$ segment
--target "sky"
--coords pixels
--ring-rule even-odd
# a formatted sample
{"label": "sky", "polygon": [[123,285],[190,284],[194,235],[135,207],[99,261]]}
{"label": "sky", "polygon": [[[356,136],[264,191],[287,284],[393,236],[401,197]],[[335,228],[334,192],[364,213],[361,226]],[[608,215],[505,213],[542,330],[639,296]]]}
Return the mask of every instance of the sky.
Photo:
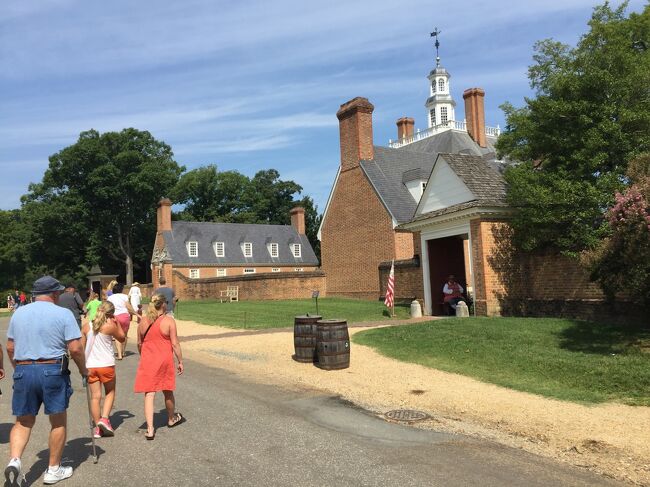
{"label": "sky", "polygon": [[[337,111],[341,104],[359,95],[368,98],[375,107],[373,125],[375,146],[396,138],[396,119],[405,116],[414,117],[416,128],[426,128],[427,75],[435,65],[434,41],[429,34],[436,26],[440,31],[440,62],[448,71],[458,119],[464,118],[462,91],[476,86],[485,89],[486,125],[504,127],[504,116],[499,106],[507,101],[520,107],[531,94],[527,76],[535,41],[550,38],[574,45],[586,30],[595,2],[578,0],[475,1],[457,0],[453,2],[413,0],[407,3],[382,0],[279,0],[226,2],[221,0],[114,0],[105,3],[74,0],[1,0],[0,15],[0,209],[18,208],[30,182],[39,182],[47,168],[49,156],[76,142],[80,132],[92,129],[103,132],[132,127],[149,132],[172,147],[176,161],[188,170],[213,163],[221,170],[236,170],[250,177],[260,170],[276,168],[283,180],[295,180],[323,211],[340,161]],[[645,1],[631,0],[628,10],[641,11]]]}

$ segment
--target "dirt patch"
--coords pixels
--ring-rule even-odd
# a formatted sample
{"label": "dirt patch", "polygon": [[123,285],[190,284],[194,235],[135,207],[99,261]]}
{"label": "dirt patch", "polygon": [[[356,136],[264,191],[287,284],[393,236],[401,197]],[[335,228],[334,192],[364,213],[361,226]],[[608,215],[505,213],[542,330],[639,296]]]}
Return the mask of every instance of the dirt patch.
{"label": "dirt patch", "polygon": [[[178,320],[178,326],[184,352],[192,358],[214,366],[230,370],[250,380],[297,389],[321,391],[337,395],[382,417],[388,411],[401,409],[422,411],[429,415],[428,419],[413,424],[413,426],[489,439],[543,456],[550,457],[637,485],[650,486],[650,408],[616,404],[586,405],[556,400],[480,382],[474,379],[384,357],[368,347],[352,344],[350,368],[337,371],[327,371],[291,359],[293,352],[293,331],[285,329],[266,333],[238,331]],[[349,330],[351,335],[368,328],[355,326]]]}

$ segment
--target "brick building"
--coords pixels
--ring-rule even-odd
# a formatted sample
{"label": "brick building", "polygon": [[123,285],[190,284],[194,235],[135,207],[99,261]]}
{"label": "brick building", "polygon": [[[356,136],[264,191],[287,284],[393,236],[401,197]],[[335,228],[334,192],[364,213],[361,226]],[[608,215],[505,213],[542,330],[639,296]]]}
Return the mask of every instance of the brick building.
{"label": "brick building", "polygon": [[164,276],[168,284],[186,287],[186,283],[201,282],[211,278],[216,283],[229,281],[267,273],[280,274],[293,274],[312,273],[318,270],[318,260],[305,234],[304,208],[297,207],[291,210],[291,225],[272,225],[175,221],[171,220],[171,200],[162,198],[157,209],[157,232],[151,261],[153,287],[158,287],[160,277]]}
{"label": "brick building", "polygon": [[[452,219],[469,214],[468,208],[490,203],[503,207],[503,181],[500,175],[503,164],[497,160],[494,145],[500,129],[485,126],[483,103],[484,91],[478,88],[467,89],[463,95],[465,102],[465,121],[456,121],[455,102],[451,95],[449,74],[437,60],[437,65],[429,74],[429,96],[425,103],[428,128],[414,132],[414,118],[404,117],[397,120],[397,140],[389,142],[387,147],[374,145],[372,121],[373,106],[367,99],[358,97],[343,104],[337,114],[339,120],[341,161],[324,213],[320,230],[322,268],[326,272],[328,294],[349,296],[375,300],[382,296],[385,270],[395,258],[397,278],[396,298],[424,298],[426,311],[435,313],[444,280],[438,283],[439,277],[454,272],[464,286],[476,287],[471,257],[469,229],[454,235],[453,252],[448,259],[429,260],[431,237],[440,234],[431,232],[425,216],[447,207],[461,208]],[[494,187],[480,188],[486,182],[494,183]],[[474,182],[473,175],[477,170],[481,177]]]}

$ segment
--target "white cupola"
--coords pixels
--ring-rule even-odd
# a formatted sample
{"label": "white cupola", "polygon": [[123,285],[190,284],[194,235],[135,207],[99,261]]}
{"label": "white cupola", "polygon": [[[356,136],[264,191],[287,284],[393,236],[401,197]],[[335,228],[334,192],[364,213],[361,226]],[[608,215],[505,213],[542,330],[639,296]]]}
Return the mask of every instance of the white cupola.
{"label": "white cupola", "polygon": [[445,126],[450,121],[455,121],[455,102],[451,96],[450,83],[450,75],[445,68],[440,65],[440,58],[438,54],[439,42],[437,37],[440,32],[436,29],[430,36],[436,37],[436,67],[432,70],[428,76],[429,84],[429,96],[426,101],[425,105],[427,112],[428,127]]}

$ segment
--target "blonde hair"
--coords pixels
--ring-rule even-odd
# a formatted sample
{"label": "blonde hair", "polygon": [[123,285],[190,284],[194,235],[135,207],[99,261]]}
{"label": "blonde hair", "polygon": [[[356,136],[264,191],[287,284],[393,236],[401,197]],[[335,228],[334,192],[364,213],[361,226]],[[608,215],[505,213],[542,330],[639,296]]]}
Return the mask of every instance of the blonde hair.
{"label": "blonde hair", "polygon": [[96,299],[98,299],[98,295],[96,292],[92,291],[91,291],[88,296],[87,300],[85,304],[87,305],[88,304],[92,301]]}
{"label": "blonde hair", "polygon": [[117,280],[113,280],[108,284],[107,289],[107,291],[112,291],[114,287],[118,282]]}
{"label": "blonde hair", "polygon": [[94,320],[92,322],[92,329],[95,334],[98,333],[102,326],[106,323],[107,319],[112,318],[114,315],[115,309],[113,304],[109,301],[106,301],[101,304],[97,310]]}
{"label": "blonde hair", "polygon": [[153,322],[160,314],[160,310],[162,309],[163,305],[167,303],[165,296],[161,294],[154,294],[151,298],[146,314],[149,321]]}

